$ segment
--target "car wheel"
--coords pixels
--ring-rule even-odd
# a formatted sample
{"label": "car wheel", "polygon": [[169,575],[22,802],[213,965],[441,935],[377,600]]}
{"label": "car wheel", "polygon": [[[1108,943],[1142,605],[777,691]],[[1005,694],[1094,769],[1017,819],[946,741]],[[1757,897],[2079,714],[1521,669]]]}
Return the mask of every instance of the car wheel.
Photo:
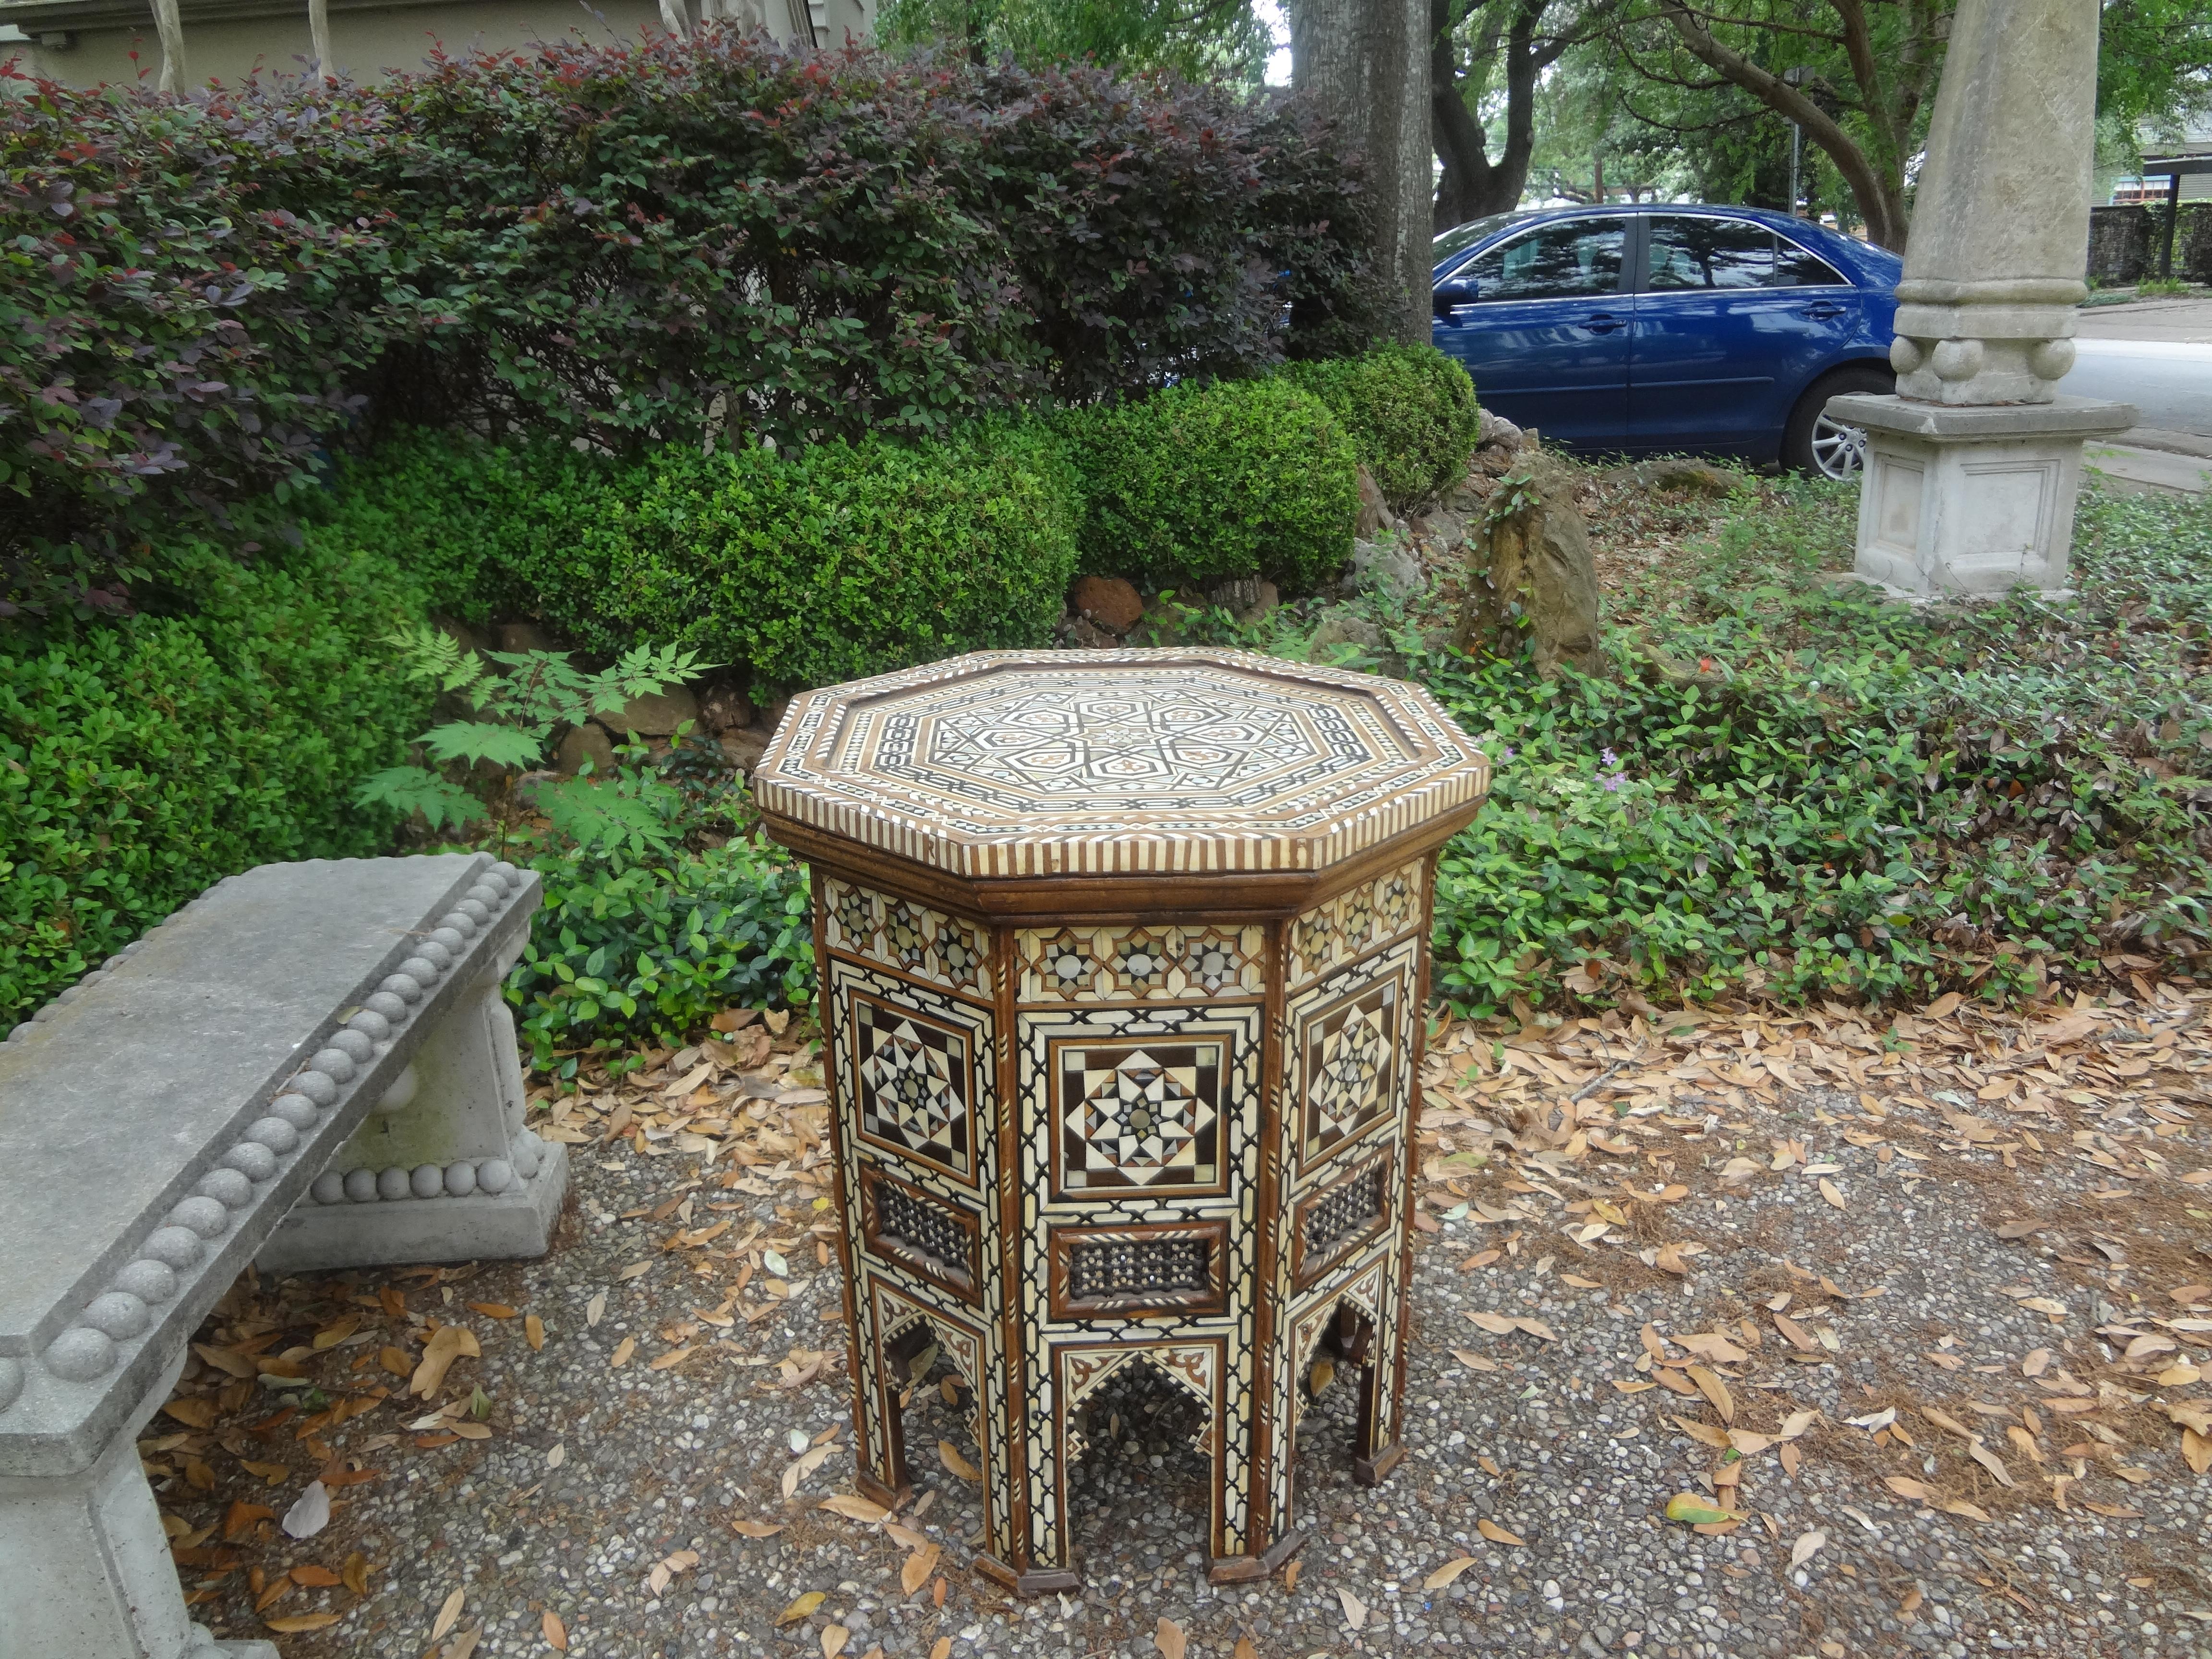
{"label": "car wheel", "polygon": [[1782,461],[1787,469],[1844,481],[1857,477],[1863,466],[1866,440],[1863,429],[1833,420],[1825,411],[1829,398],[1845,392],[1892,393],[1895,377],[1887,368],[1863,363],[1837,370],[1818,380],[1799,400],[1784,432]]}

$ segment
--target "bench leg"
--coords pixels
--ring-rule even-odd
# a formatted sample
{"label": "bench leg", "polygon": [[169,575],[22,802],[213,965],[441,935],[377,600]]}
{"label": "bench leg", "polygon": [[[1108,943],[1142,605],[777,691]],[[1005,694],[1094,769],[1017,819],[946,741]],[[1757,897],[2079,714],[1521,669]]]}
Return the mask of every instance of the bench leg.
{"label": "bench leg", "polygon": [[189,1618],[155,1501],[138,1463],[136,1435],[174,1382],[173,1370],[94,1466],[78,1476],[63,1479],[0,1479],[0,1659],[279,1659],[275,1645],[264,1641],[219,1642]]}
{"label": "bench leg", "polygon": [[514,1024],[494,971],[432,1031],[402,1078],[281,1224],[256,1258],[262,1271],[278,1273],[347,1267],[538,1256],[550,1247],[567,1183],[567,1148],[542,1141],[524,1125],[525,1099]]}

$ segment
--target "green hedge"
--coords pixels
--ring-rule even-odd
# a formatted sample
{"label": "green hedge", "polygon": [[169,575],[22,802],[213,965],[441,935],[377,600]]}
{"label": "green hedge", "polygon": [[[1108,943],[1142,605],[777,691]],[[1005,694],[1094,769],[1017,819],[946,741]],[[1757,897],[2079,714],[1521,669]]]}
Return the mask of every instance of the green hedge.
{"label": "green hedge", "polygon": [[1475,387],[1461,364],[1430,345],[1382,344],[1360,357],[1298,363],[1285,367],[1280,376],[1323,400],[1352,436],[1360,464],[1365,465],[1395,511],[1439,495],[1463,472],[1474,447],[1480,421]]}
{"label": "green hedge", "polygon": [[1220,580],[1260,575],[1294,591],[1310,591],[1334,576],[1348,559],[1358,507],[1357,459],[1352,439],[1322,401],[1282,378],[1172,387],[1139,402],[1073,412],[1056,422],[1081,473],[1088,504],[1082,531],[1082,564],[1087,571],[1128,577],[1155,587],[1201,587]]}
{"label": "green hedge", "polygon": [[641,640],[697,647],[718,663],[748,665],[757,684],[772,689],[823,685],[980,648],[1036,646],[1048,639],[1076,564],[1077,487],[1056,447],[1031,428],[988,422],[954,442],[907,446],[876,440],[817,444],[787,458],[763,447],[703,456],[672,447],[637,465],[595,459],[562,447],[456,451],[450,439],[417,436],[392,446],[349,477],[341,511],[314,535],[325,544],[394,557],[418,570],[437,606],[471,623],[511,608],[532,609],[588,650],[611,653]]}
{"label": "green hedge", "polygon": [[428,713],[428,696],[399,677],[384,637],[421,607],[421,591],[388,561],[346,559],[310,549],[246,565],[195,542],[164,550],[165,612],[50,628],[43,635],[0,629],[0,1024],[12,1024],[220,878],[269,860],[376,854],[386,850],[392,824],[350,804],[361,775],[397,760]]}

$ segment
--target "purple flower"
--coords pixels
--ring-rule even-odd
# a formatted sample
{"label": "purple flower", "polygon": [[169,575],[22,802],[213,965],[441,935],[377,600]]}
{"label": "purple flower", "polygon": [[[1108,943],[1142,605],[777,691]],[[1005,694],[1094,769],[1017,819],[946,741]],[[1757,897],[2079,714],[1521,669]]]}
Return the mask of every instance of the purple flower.
{"label": "purple flower", "polygon": [[1608,747],[1601,750],[1601,759],[1604,767],[1614,770],[1619,770],[1620,763],[1614,751]]}
{"label": "purple flower", "polygon": [[1602,787],[1609,793],[1617,793],[1624,787],[1625,779],[1620,773],[1616,772],[1607,775],[1602,779]]}

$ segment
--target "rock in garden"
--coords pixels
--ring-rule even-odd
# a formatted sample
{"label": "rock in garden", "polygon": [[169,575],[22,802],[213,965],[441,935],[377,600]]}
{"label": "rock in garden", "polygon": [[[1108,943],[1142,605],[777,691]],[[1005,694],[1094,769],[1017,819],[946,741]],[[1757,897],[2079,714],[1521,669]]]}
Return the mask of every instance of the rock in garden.
{"label": "rock in garden", "polygon": [[1077,581],[1069,598],[1070,609],[1079,614],[1087,614],[1092,621],[1115,634],[1125,634],[1144,617],[1144,603],[1133,584],[1123,579],[1086,574]]}
{"label": "rock in garden", "polygon": [[1346,610],[1333,610],[1325,613],[1308,643],[1308,660],[1327,664],[1337,655],[1335,647],[1349,643],[1376,659],[1377,671],[1392,678],[1404,678],[1407,665],[1403,657],[1391,647],[1387,634],[1377,623]]}
{"label": "rock in garden", "polygon": [[1392,514],[1377,483],[1364,465],[1357,471],[1359,506],[1354,526],[1354,538],[1362,540],[1371,539],[1382,532],[1396,527],[1397,520]]}
{"label": "rock in garden", "polygon": [[522,653],[532,651],[550,652],[560,649],[542,624],[534,621],[525,620],[497,623],[494,630],[501,652]]}
{"label": "rock in garden", "polygon": [[643,737],[669,737],[685,721],[696,722],[701,715],[698,700],[689,689],[678,685],[659,693],[633,697],[622,709],[594,716],[597,722],[617,737],[632,733]]}
{"label": "rock in garden", "polygon": [[596,775],[604,775],[614,767],[615,760],[612,741],[599,726],[588,722],[569,729],[556,746],[556,757],[558,770],[564,775],[573,776],[586,759],[592,763]]}
{"label": "rock in garden", "polygon": [[706,731],[717,733],[744,728],[753,724],[757,711],[745,694],[727,684],[711,686],[700,698],[700,723]]}
{"label": "rock in garden", "polygon": [[720,748],[731,764],[748,776],[752,774],[764,752],[772,731],[766,726],[750,726],[721,733],[718,739]]}
{"label": "rock in garden", "polygon": [[1509,452],[1519,449],[1523,439],[1522,429],[1514,422],[1486,409],[1480,410],[1477,441],[1478,447],[1501,447]]}
{"label": "rock in garden", "polygon": [[1747,482],[1742,473],[1709,462],[1680,458],[1662,458],[1612,469],[1603,475],[1606,482],[1635,482],[1648,489],[1680,489],[1715,497],[1724,496]]}
{"label": "rock in garden", "polygon": [[1373,540],[1358,540],[1354,542],[1351,573],[1345,586],[1351,593],[1379,592],[1401,598],[1420,592],[1426,582],[1419,560],[1412,549],[1395,534],[1386,534]]}
{"label": "rock in garden", "polygon": [[1552,678],[1563,663],[1594,673],[1602,665],[1599,629],[1599,594],[1586,523],[1574,502],[1576,477],[1559,461],[1538,451],[1525,454],[1492,501],[1493,515],[1471,533],[1468,545],[1467,587],[1455,644],[1462,651],[1512,653],[1526,641],[1532,647],[1540,674]]}

